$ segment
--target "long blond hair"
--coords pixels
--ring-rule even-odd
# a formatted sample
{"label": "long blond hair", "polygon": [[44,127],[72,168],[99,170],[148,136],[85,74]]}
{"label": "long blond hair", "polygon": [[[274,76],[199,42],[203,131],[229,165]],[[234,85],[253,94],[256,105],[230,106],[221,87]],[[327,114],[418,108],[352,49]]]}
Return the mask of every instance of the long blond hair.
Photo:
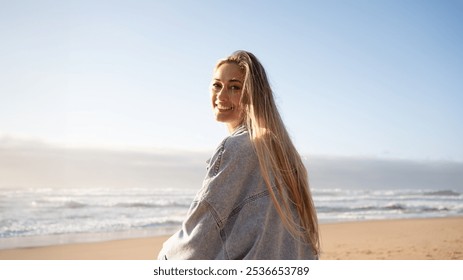
{"label": "long blond hair", "polygon": [[[216,69],[226,63],[236,63],[244,73],[244,81],[240,103],[244,110],[243,122],[246,126],[257,154],[261,172],[275,206],[286,228],[295,236],[301,237],[303,241],[310,243],[316,256],[320,253],[320,246],[317,215],[309,187],[307,171],[298,152],[293,144],[277,109],[265,70],[260,62],[252,53],[244,51],[237,51],[225,59],[218,61]],[[294,207],[297,211],[297,216],[291,213]],[[277,192],[275,193],[273,185]]]}

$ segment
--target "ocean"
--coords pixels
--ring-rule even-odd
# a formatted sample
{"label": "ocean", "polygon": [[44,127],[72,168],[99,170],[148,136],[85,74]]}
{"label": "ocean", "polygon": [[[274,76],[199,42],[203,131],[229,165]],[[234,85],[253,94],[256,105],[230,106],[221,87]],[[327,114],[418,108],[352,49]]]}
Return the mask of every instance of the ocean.
{"label": "ocean", "polygon": [[[0,188],[0,249],[95,241],[171,234],[178,229],[196,192],[194,189],[168,188]],[[446,217],[463,215],[463,192],[454,190],[422,189],[390,189],[386,190],[326,188],[322,189],[312,189],[320,223],[325,223],[367,220]]]}

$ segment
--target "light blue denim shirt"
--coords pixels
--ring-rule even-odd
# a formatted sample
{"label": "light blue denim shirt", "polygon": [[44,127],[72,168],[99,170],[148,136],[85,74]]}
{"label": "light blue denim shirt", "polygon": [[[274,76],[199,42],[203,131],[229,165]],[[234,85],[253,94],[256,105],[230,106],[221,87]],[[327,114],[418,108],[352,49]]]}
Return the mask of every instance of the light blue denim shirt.
{"label": "light blue denim shirt", "polygon": [[257,157],[246,129],[242,127],[238,129],[221,143],[208,162],[207,173],[202,186],[192,203],[180,230],[166,241],[158,257],[160,259],[223,259],[227,260],[236,259],[316,259],[309,244],[300,241],[293,237],[283,224],[275,208],[266,186],[262,178]]}

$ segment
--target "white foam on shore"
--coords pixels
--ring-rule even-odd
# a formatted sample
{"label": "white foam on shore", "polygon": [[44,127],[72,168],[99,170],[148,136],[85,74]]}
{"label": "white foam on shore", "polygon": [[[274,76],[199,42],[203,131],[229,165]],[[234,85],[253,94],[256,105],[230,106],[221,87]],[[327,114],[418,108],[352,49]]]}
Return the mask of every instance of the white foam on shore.
{"label": "white foam on shore", "polygon": [[89,233],[67,234],[48,235],[30,236],[20,237],[0,238],[0,250],[26,248],[42,247],[49,246],[82,243],[88,243],[109,241],[118,240],[140,238],[144,238],[169,235],[173,234],[179,227],[173,227],[171,228],[164,228],[145,230],[134,230],[119,232],[107,232]]}

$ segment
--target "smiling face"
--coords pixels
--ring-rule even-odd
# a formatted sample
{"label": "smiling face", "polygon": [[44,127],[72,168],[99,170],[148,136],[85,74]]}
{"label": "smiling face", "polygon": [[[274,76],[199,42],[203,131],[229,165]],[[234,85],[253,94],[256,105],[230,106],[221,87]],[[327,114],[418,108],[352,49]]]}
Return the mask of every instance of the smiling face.
{"label": "smiling face", "polygon": [[217,121],[226,123],[229,131],[231,132],[243,122],[243,109],[240,103],[244,79],[244,73],[236,63],[224,63],[218,67],[214,73],[211,88],[211,98],[214,114]]}

